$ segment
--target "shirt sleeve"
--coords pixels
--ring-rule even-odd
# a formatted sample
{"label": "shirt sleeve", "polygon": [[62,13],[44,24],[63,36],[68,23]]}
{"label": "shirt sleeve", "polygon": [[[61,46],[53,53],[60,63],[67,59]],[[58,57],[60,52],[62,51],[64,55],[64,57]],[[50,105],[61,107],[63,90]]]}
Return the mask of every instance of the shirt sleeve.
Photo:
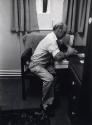
{"label": "shirt sleeve", "polygon": [[52,41],[52,43],[48,46],[48,50],[52,55],[54,58],[59,51],[60,53],[60,51],[56,42],[57,41]]}

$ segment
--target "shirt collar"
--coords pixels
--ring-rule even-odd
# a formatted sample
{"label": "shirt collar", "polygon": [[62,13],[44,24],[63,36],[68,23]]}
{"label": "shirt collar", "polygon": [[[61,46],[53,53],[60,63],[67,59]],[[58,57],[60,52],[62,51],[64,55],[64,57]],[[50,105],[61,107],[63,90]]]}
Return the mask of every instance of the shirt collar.
{"label": "shirt collar", "polygon": [[56,41],[57,39],[56,35],[53,31],[52,33],[53,37]]}

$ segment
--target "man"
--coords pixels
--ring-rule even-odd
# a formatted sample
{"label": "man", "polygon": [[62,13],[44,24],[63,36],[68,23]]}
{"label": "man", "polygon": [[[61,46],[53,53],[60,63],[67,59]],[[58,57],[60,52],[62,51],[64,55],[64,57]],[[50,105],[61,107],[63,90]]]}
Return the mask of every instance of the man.
{"label": "man", "polygon": [[[41,78],[43,82],[43,88],[42,92],[43,90],[42,105],[42,106],[45,111],[48,107],[49,106],[53,104],[54,98],[54,78],[53,71],[55,70],[48,70],[48,68],[47,68],[50,64],[50,59],[52,55],[53,59],[59,61],[74,53],[76,53],[76,50],[70,47],[68,43],[67,45],[67,41],[66,43],[62,43],[62,40],[63,38],[66,34],[67,29],[65,24],[61,23],[59,24],[58,24],[53,27],[53,31],[47,35],[44,39],[40,41],[33,54],[31,58],[31,61],[29,67],[31,71],[32,72]],[[61,46],[61,44],[65,44],[67,48],[67,51],[65,52],[60,51],[59,46],[59,42]]]}

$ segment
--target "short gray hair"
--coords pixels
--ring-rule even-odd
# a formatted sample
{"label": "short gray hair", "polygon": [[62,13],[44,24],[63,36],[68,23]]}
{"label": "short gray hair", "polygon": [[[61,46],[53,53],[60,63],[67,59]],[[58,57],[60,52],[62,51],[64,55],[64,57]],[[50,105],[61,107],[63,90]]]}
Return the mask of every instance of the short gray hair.
{"label": "short gray hair", "polygon": [[61,30],[66,32],[67,30],[66,24],[62,23],[59,23],[53,26],[53,31],[54,31],[59,28],[60,30],[61,28]]}

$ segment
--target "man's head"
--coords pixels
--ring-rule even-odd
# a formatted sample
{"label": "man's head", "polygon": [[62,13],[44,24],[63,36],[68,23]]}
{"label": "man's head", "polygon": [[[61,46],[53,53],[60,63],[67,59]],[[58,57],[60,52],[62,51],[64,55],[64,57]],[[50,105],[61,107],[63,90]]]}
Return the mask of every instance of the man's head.
{"label": "man's head", "polygon": [[63,45],[68,46],[72,46],[73,44],[74,39],[74,35],[66,34],[62,39],[58,40],[59,46]]}
{"label": "man's head", "polygon": [[57,37],[58,40],[59,38],[59,40],[63,38],[65,35],[67,31],[67,28],[65,24],[63,23],[58,23],[60,24],[56,24],[53,28],[53,30]]}
{"label": "man's head", "polygon": [[65,51],[67,50],[67,46],[70,45],[70,36],[71,35],[67,34],[62,38],[63,39],[57,40],[58,45],[60,50]]}
{"label": "man's head", "polygon": [[67,34],[60,40],[59,39],[59,44],[67,46],[70,45],[70,36],[71,35]]}

